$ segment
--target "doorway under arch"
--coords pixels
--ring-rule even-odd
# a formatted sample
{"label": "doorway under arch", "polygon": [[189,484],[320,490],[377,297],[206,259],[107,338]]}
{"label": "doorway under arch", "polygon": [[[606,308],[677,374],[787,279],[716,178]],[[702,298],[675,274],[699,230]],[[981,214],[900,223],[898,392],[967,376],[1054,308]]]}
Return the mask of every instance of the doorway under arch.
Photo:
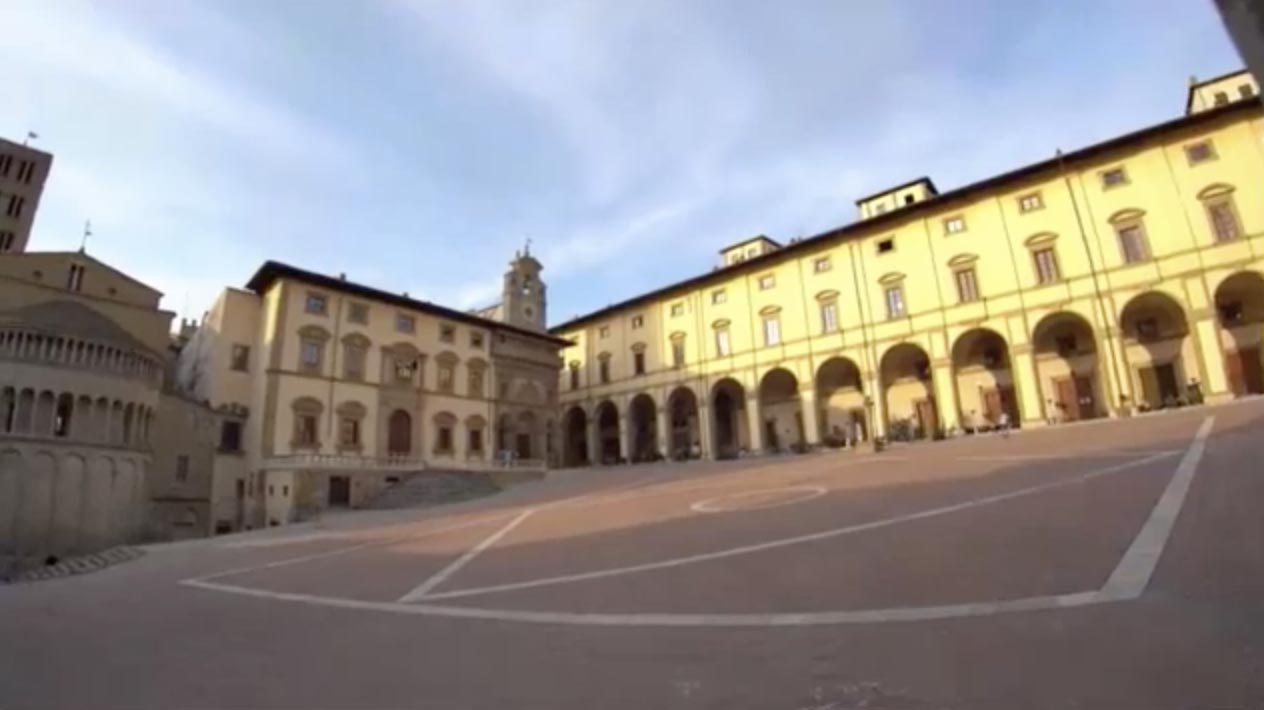
{"label": "doorway under arch", "polygon": [[581,407],[573,406],[567,412],[564,418],[564,430],[565,446],[563,452],[563,466],[581,466],[589,463],[587,435],[588,427],[587,415]]}
{"label": "doorway under arch", "polygon": [[716,383],[712,389],[713,435],[713,450],[717,459],[736,458],[741,452],[749,449],[750,437],[748,419],[745,415],[745,389],[739,382],[731,378],[725,378]]}
{"label": "doorway under arch", "polygon": [[1264,393],[1264,354],[1261,343],[1264,320],[1264,276],[1256,272],[1243,271],[1226,278],[1216,289],[1215,300],[1221,348],[1224,353],[1224,367],[1228,389],[1236,397]]}
{"label": "doorway under arch", "polygon": [[669,422],[668,456],[674,460],[682,460],[701,457],[701,442],[699,426],[697,397],[690,387],[678,387],[669,394],[667,402]]}
{"label": "doorway under arch", "polygon": [[805,442],[804,421],[800,398],[798,381],[794,374],[783,368],[775,368],[764,375],[759,385],[759,396],[760,418],[763,428],[764,448],[769,451],[793,450],[802,447]]}
{"label": "doorway under arch", "polygon": [[1107,399],[1103,391],[1099,370],[1099,359],[1094,331],[1087,319],[1075,312],[1059,311],[1041,318],[1032,333],[1033,355],[1038,385],[1044,405],[1046,419],[1051,423],[1084,420],[1105,416]]}
{"label": "doorway under arch", "polygon": [[1001,423],[1004,414],[1011,426],[1018,426],[1021,420],[1016,395],[1007,341],[998,333],[987,328],[975,328],[961,334],[954,343],[951,357],[961,425],[966,430],[972,432],[997,428]]}
{"label": "doorway under arch", "polygon": [[406,456],[412,452],[412,417],[406,410],[396,409],[388,416],[388,425],[387,450],[389,456]]}
{"label": "doorway under arch", "polygon": [[845,442],[864,441],[868,439],[869,424],[866,409],[865,396],[860,369],[853,360],[843,357],[835,357],[827,360],[817,369],[816,379],[817,402],[821,411],[818,419],[820,430],[820,440],[828,445],[840,445]]}
{"label": "doorway under arch", "polygon": [[933,387],[929,355],[919,346],[912,343],[901,343],[887,350],[880,361],[880,379],[885,407],[888,438],[892,440],[932,439],[939,430],[939,415],[933,392]]}
{"label": "doorway under arch", "polygon": [[1188,339],[1189,327],[1184,310],[1174,298],[1163,292],[1151,291],[1134,296],[1124,307],[1120,316],[1125,366],[1132,380],[1138,410],[1145,411],[1178,406],[1186,402],[1187,382],[1195,378],[1196,370],[1187,370],[1186,362],[1197,362]]}

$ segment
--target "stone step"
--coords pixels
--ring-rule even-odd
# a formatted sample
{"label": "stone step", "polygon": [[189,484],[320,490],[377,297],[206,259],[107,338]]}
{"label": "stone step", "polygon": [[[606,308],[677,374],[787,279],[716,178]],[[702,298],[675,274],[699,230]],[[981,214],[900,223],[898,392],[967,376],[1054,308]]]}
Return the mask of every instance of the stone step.
{"label": "stone step", "polygon": [[488,474],[476,472],[455,472],[427,471],[414,474],[381,492],[369,507],[376,509],[396,509],[427,506],[473,499],[497,493],[500,489]]}

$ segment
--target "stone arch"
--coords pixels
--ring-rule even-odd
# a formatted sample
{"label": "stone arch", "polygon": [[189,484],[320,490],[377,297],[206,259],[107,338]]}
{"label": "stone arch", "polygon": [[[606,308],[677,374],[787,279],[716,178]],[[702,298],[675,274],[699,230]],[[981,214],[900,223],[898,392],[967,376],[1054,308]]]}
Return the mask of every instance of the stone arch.
{"label": "stone arch", "polygon": [[817,370],[815,377],[817,404],[821,411],[818,419],[820,430],[820,440],[828,445],[841,445],[846,442],[867,440],[870,427],[866,410],[866,397],[860,367],[851,359],[841,355],[825,360]]}
{"label": "stone arch", "polygon": [[10,433],[15,431],[17,418],[18,392],[15,387],[8,386],[3,388],[0,392],[0,433]]}
{"label": "stone arch", "polygon": [[977,327],[961,333],[954,342],[951,354],[953,381],[957,396],[959,420],[963,429],[973,432],[998,428],[1006,417],[1010,426],[1017,426],[1021,423],[1008,344],[1004,337],[992,329]]}
{"label": "stone arch", "polygon": [[627,426],[629,461],[634,462],[652,461],[661,458],[657,433],[657,406],[650,394],[640,393],[632,397],[628,405]]}
{"label": "stone arch", "polygon": [[806,440],[798,379],[790,370],[779,367],[766,372],[759,383],[759,397],[760,421],[763,428],[765,450],[773,451],[794,450],[803,446]]}
{"label": "stone arch", "polygon": [[1221,348],[1224,353],[1224,367],[1228,387],[1235,397],[1264,393],[1264,349],[1261,342],[1264,329],[1264,275],[1254,271],[1239,271],[1225,278],[1217,285],[1214,296]]}
{"label": "stone arch", "polygon": [[1153,290],[1137,294],[1124,305],[1119,318],[1125,366],[1131,378],[1137,408],[1144,411],[1180,405],[1185,402],[1186,383],[1195,377],[1196,369],[1187,369],[1187,363],[1197,363],[1188,334],[1190,330],[1184,309],[1176,299],[1163,291]]}
{"label": "stone arch", "polygon": [[702,452],[699,419],[698,399],[693,389],[687,386],[678,386],[669,393],[666,403],[668,416],[668,434],[667,451],[669,458],[676,460],[686,460],[700,457]]}
{"label": "stone arch", "polygon": [[750,448],[749,419],[746,415],[746,392],[742,384],[733,378],[724,378],[715,383],[711,390],[711,407],[713,419],[713,449],[716,459],[735,458]]}
{"label": "stone arch", "polygon": [[32,432],[35,436],[46,437],[52,435],[56,403],[56,394],[50,391],[46,390],[40,392],[35,404],[35,413]]}
{"label": "stone arch", "polygon": [[568,408],[563,418],[563,432],[564,444],[562,462],[564,466],[578,466],[590,464],[588,449],[588,419],[587,415],[582,407],[576,405]]}
{"label": "stone arch", "polygon": [[617,463],[621,461],[619,437],[619,413],[615,404],[609,400],[605,400],[596,406],[593,417],[596,421],[600,463],[606,464]]}
{"label": "stone arch", "polygon": [[1032,336],[1033,355],[1038,385],[1045,407],[1047,419],[1053,423],[1095,418],[1105,415],[1103,388],[1100,375],[1100,365],[1095,333],[1088,319],[1073,311],[1056,311],[1045,316],[1036,324]]}
{"label": "stone arch", "polygon": [[918,438],[931,439],[938,433],[940,420],[937,403],[935,399],[929,356],[921,346],[910,342],[895,344],[885,352],[880,361],[880,380],[886,416],[888,439],[903,440]]}

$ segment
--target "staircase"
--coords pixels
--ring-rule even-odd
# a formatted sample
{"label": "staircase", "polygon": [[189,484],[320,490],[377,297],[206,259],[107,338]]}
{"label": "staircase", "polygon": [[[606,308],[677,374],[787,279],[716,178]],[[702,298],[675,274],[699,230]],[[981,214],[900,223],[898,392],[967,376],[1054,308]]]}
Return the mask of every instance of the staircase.
{"label": "staircase", "polygon": [[380,510],[425,507],[474,499],[494,494],[502,490],[486,472],[451,472],[427,470],[415,473],[383,490],[367,507]]}

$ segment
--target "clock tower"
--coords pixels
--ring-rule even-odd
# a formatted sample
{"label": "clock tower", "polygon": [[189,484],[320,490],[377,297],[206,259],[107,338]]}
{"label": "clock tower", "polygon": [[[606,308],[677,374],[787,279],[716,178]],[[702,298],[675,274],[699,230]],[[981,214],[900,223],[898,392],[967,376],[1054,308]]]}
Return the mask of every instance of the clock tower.
{"label": "clock tower", "polygon": [[540,262],[529,253],[529,242],[522,251],[515,253],[515,257],[504,277],[503,308],[503,321],[511,325],[544,332],[546,326],[546,288],[539,275],[543,268]]}

